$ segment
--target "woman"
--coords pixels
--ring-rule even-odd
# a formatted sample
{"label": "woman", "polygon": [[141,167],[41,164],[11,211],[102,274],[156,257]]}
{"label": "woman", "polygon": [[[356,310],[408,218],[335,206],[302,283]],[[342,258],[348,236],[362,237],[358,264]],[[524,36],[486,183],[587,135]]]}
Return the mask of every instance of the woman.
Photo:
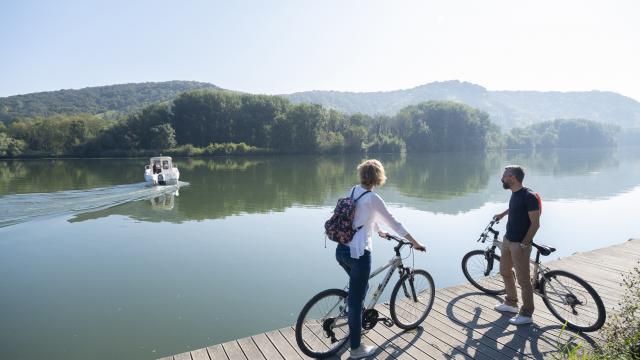
{"label": "woman", "polygon": [[357,168],[360,180],[360,184],[353,189],[353,199],[361,198],[356,202],[355,216],[353,222],[354,228],[359,229],[348,244],[337,244],[336,259],[349,275],[348,311],[348,321],[350,336],[351,358],[358,359],[373,355],[377,347],[361,344],[362,306],[367,291],[371,265],[372,234],[376,232],[382,237],[386,237],[386,233],[381,231],[378,222],[382,222],[390,227],[398,234],[410,241],[416,250],[424,251],[425,247],[411,236],[401,223],[397,221],[389,211],[381,197],[373,192],[374,188],[383,185],[386,180],[385,170],[380,161],[373,159],[362,162]]}

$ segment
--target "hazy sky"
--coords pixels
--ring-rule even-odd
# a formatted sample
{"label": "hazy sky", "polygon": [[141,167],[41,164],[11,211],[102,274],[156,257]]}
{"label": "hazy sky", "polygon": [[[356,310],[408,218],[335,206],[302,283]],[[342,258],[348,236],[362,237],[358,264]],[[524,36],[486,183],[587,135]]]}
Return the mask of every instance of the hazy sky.
{"label": "hazy sky", "polygon": [[610,90],[640,100],[640,1],[621,1],[451,1],[302,1],[212,1],[60,0],[56,1],[2,0],[0,4],[0,97],[31,92],[131,82],[178,80],[207,81],[225,88],[255,93],[286,93],[310,90],[374,91],[407,88],[434,81],[457,79],[480,84],[491,90]]}

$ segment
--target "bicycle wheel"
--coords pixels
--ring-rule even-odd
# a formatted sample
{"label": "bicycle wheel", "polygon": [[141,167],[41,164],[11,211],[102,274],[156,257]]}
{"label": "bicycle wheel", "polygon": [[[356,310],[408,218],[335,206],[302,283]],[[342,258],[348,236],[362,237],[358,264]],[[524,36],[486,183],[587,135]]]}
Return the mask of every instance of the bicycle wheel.
{"label": "bicycle wheel", "polygon": [[602,327],[606,318],[606,311],[603,302],[595,290],[583,279],[571,273],[561,270],[552,270],[543,275],[540,286],[543,297],[543,301],[552,314],[568,327],[574,330],[585,332],[596,331]]}
{"label": "bicycle wheel", "polygon": [[434,281],[429,273],[423,270],[415,270],[410,273],[402,276],[395,285],[392,292],[390,302],[390,314],[392,319],[397,326],[403,329],[411,329],[415,328],[424,321],[431,309],[434,301],[435,291]]}
{"label": "bicycle wheel", "polygon": [[500,265],[500,257],[494,253],[488,258],[486,250],[475,250],[466,254],[463,258],[461,263],[463,272],[468,281],[475,287],[484,292],[491,295],[498,295],[506,292],[502,277],[499,272]]}
{"label": "bicycle wheel", "polygon": [[342,346],[346,343],[349,337],[348,321],[347,316],[347,292],[339,289],[328,289],[317,294],[310,300],[306,304],[299,315],[296,323],[295,332],[296,341],[299,347],[305,355],[314,358],[325,358],[333,355],[339,351]]}

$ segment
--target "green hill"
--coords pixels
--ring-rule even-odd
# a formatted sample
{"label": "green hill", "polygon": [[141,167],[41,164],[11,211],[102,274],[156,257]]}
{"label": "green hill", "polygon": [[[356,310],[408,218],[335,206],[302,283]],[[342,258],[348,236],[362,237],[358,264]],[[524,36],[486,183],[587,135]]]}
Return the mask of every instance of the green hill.
{"label": "green hill", "polygon": [[174,99],[178,94],[186,91],[198,89],[219,89],[214,84],[190,81],[169,81],[161,82],[135,83],[83,88],[78,90],[63,90],[33,93],[0,98],[0,121],[4,122],[23,117],[47,117],[60,114],[70,115],[83,113],[108,117],[112,117],[133,112],[153,103],[166,101]]}
{"label": "green hill", "polygon": [[490,91],[481,86],[466,82],[454,81],[430,83],[409,89],[384,92],[363,92],[313,91],[284,95],[295,103],[317,103],[347,113],[361,113],[371,115],[392,115],[406,106],[430,100],[447,100],[461,102],[489,113],[492,121],[504,128],[520,127],[560,118],[579,118],[592,120],[627,128],[640,127],[640,102],[613,92],[592,91],[584,92],[497,91]]}

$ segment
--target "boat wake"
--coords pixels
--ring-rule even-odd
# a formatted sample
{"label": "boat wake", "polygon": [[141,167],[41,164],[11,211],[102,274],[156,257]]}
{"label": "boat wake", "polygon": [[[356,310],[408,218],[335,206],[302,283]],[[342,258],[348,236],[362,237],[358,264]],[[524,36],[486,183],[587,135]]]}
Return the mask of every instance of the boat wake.
{"label": "boat wake", "polygon": [[153,198],[165,194],[175,192],[181,187],[190,185],[184,181],[175,185],[159,186],[147,186],[143,183],[139,183],[82,190],[73,190],[45,193],[34,193],[0,196],[0,228],[25,222],[38,218],[56,216],[66,214],[78,214],[90,211],[100,210],[134,201]]}

